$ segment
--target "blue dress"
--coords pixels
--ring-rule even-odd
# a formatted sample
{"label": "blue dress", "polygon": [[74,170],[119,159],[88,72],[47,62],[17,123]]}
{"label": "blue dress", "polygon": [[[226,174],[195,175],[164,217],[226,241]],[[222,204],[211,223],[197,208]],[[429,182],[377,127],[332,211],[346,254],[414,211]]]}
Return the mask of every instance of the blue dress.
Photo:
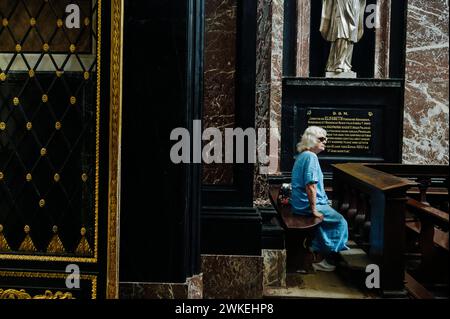
{"label": "blue dress", "polygon": [[348,238],[348,229],[347,222],[341,214],[328,205],[328,198],[324,190],[323,175],[317,155],[309,151],[304,151],[298,155],[293,168],[292,175],[292,186],[291,203],[294,214],[312,215],[306,190],[306,185],[313,183],[317,183],[316,209],[324,215],[322,223],[317,227],[317,231],[311,246],[312,250],[323,254],[327,254],[349,249],[346,245]]}

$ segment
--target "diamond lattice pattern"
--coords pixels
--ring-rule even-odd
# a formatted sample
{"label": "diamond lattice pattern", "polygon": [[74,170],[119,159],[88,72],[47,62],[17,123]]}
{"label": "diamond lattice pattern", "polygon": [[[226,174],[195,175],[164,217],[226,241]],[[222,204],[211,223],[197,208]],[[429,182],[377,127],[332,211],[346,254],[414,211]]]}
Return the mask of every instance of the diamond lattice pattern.
{"label": "diamond lattice pattern", "polygon": [[[97,0],[0,0],[0,7],[0,256],[5,253],[38,254],[83,254],[77,249],[83,241],[85,246],[93,245],[95,227],[94,223],[96,155],[96,108],[96,30]],[[66,7],[70,4],[76,4],[80,11],[80,28],[67,29],[66,18],[71,12],[66,13]],[[84,254],[93,253],[87,249]]]}

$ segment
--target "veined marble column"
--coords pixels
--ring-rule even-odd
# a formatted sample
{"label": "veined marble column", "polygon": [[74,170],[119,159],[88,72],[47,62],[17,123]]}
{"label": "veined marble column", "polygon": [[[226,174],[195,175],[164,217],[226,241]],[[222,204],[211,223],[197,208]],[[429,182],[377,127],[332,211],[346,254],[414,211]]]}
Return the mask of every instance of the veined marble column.
{"label": "veined marble column", "polygon": [[403,151],[403,162],[409,164],[449,164],[449,67],[448,63],[449,57],[449,6],[447,0],[409,0],[408,5],[406,56],[406,74]]}
{"label": "veined marble column", "polygon": [[296,64],[296,77],[308,77],[309,74],[310,37],[311,11],[311,0],[297,0],[297,41]]}
{"label": "veined marble column", "polygon": [[391,8],[391,0],[378,0],[377,8],[379,17],[378,16],[379,25],[376,30],[375,49],[375,61],[374,78],[389,78],[389,66],[390,44],[390,30]]}
{"label": "veined marble column", "polygon": [[[205,41],[204,64],[204,96],[203,119],[203,128],[214,127],[220,129],[223,136],[226,128],[233,128],[235,124],[235,96],[236,64],[236,42],[237,4],[236,0],[209,0],[205,2]],[[220,185],[232,185],[233,181],[233,166],[230,164],[203,164],[202,181],[205,184]]]}
{"label": "veined marble column", "polygon": [[[276,136],[274,137],[278,142],[278,151],[276,155],[269,160],[276,163],[276,172],[279,172],[280,150],[281,115],[282,81],[282,65],[283,43],[284,5],[284,0],[258,0],[257,40],[256,77],[256,118],[255,120],[256,128],[272,128]],[[267,174],[261,174],[260,166],[259,162],[255,167],[254,182],[254,196],[255,204],[262,204],[267,197]],[[267,155],[269,151],[268,138],[266,142],[262,141],[258,141],[258,148],[266,149]],[[266,135],[269,136],[268,130]]]}

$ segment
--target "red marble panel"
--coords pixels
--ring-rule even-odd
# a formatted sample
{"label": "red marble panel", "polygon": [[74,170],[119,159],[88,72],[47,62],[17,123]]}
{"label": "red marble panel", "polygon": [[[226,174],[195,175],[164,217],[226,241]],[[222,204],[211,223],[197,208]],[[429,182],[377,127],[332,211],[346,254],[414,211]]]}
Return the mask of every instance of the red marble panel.
{"label": "red marble panel", "polygon": [[[237,5],[236,0],[209,0],[205,2],[205,41],[204,64],[204,97],[203,120],[203,128],[214,127],[222,129],[222,135],[224,135],[224,129],[234,127],[235,119],[235,86],[236,64],[236,13]],[[202,179],[204,184],[229,185],[233,183],[233,172],[232,165],[226,164],[213,164],[203,164],[203,174]]]}

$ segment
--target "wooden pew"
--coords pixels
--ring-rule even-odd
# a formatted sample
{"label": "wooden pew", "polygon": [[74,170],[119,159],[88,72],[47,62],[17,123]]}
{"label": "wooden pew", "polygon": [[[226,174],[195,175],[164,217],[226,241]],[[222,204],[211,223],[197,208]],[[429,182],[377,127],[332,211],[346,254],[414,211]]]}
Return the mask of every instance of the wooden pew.
{"label": "wooden pew", "polygon": [[396,176],[409,179],[417,182],[417,187],[412,187],[407,191],[408,196],[426,204],[430,204],[436,208],[448,212],[449,205],[448,198],[448,191],[449,165],[421,165],[399,164],[376,163],[367,165],[367,166]]}
{"label": "wooden pew", "polygon": [[333,164],[333,183],[334,199],[337,203],[339,211],[346,217],[349,224],[350,235],[368,254],[372,262],[380,267],[381,291],[384,296],[405,296],[404,277],[405,270],[404,261],[405,208],[407,200],[406,192],[410,188],[418,184],[405,178],[398,177],[371,167],[367,164],[359,163]]}
{"label": "wooden pew", "polygon": [[419,248],[421,259],[420,268],[415,272],[422,282],[432,283],[439,279],[439,271],[436,271],[439,261],[437,260],[436,247],[438,247],[444,251],[449,251],[449,214],[445,212],[410,198],[407,202],[406,207],[409,213],[416,217],[418,220],[406,221],[406,227],[418,234],[419,240]]}
{"label": "wooden pew", "polygon": [[432,294],[422,285],[413,278],[409,273],[405,272],[405,286],[411,296],[415,299],[432,299],[434,298]]}
{"label": "wooden pew", "polygon": [[288,271],[293,271],[308,272],[312,270],[311,264],[312,262],[312,257],[309,253],[309,245],[314,235],[315,228],[323,221],[319,218],[314,216],[309,217],[293,214],[289,204],[282,204],[280,201],[281,184],[269,185],[269,198],[273,206],[276,210],[279,216],[282,226],[285,230],[286,234],[287,266]]}

